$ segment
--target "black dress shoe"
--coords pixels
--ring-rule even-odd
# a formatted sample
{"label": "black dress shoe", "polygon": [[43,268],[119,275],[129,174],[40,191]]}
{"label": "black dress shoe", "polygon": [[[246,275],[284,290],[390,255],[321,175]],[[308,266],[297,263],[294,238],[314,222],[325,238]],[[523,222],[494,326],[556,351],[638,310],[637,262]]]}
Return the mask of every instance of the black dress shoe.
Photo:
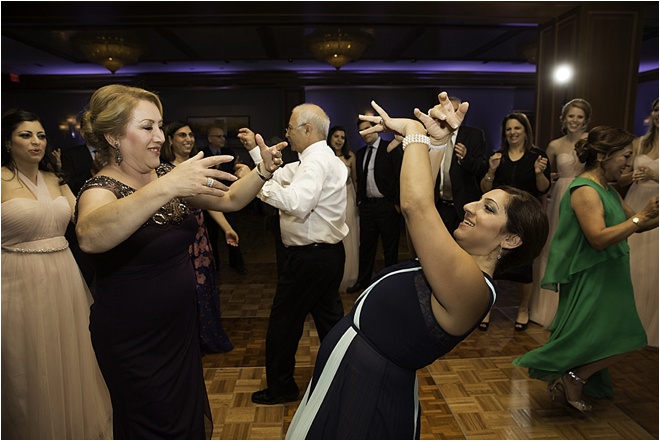
{"label": "black dress shoe", "polygon": [[246,275],[248,271],[247,270],[244,265],[235,265],[237,266],[232,265],[231,267],[239,274],[242,275]]}
{"label": "black dress shoe", "polygon": [[367,287],[357,283],[356,284],[346,289],[346,292],[349,293],[355,293],[363,290]]}
{"label": "black dress shoe", "polygon": [[284,403],[289,402],[297,401],[298,399],[299,392],[276,396],[271,394],[268,389],[264,389],[253,393],[251,398],[254,403],[260,404],[271,405]]}

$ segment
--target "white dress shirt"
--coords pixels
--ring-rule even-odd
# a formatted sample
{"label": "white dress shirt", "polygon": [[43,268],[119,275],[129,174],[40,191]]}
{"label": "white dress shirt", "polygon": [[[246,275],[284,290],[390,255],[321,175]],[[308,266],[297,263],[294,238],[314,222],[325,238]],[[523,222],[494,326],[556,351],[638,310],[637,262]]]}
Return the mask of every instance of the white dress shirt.
{"label": "white dress shirt", "polygon": [[348,227],[345,221],[346,201],[346,183],[348,172],[346,167],[324,140],[312,144],[299,154],[300,162],[288,164],[275,172],[270,180],[266,182],[257,196],[263,201],[280,210],[280,225],[282,242],[287,246],[301,246],[317,243],[337,244],[348,234]]}
{"label": "white dress shirt", "polygon": [[456,130],[451,134],[450,139],[441,149],[443,159],[440,168],[440,197],[444,200],[453,201],[451,182],[449,173],[451,165],[452,156],[454,153],[454,148],[458,130]]}
{"label": "white dress shirt", "polygon": [[367,150],[365,153],[365,157],[364,161],[366,162],[366,158],[368,155],[370,147],[374,149],[373,150],[370,160],[369,164],[363,164],[363,170],[367,173],[366,192],[366,196],[369,198],[383,198],[384,196],[379,190],[376,183],[374,170],[375,166],[376,157],[381,139],[379,136],[372,146],[373,147],[367,146]]}

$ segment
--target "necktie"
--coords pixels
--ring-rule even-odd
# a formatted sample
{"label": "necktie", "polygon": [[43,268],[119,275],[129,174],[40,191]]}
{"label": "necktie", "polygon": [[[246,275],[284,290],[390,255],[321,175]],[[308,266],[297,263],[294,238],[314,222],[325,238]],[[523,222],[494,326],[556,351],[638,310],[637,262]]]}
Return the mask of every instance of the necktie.
{"label": "necktie", "polygon": [[366,198],[367,193],[366,189],[367,185],[367,181],[369,166],[372,154],[374,149],[373,146],[367,146],[367,154],[365,162],[364,162],[361,185],[359,185],[359,188],[362,193],[362,199]]}
{"label": "necktie", "polygon": [[454,147],[454,136],[452,135],[445,149],[441,168],[442,168],[441,182],[440,193],[441,198],[445,200],[453,200],[451,182],[449,174],[453,153]]}

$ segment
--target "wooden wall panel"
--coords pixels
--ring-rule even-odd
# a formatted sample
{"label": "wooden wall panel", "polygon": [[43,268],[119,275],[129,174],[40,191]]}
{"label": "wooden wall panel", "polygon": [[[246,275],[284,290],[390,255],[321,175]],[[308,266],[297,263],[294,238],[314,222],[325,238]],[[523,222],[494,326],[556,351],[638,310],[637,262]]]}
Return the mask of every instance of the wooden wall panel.
{"label": "wooden wall panel", "polygon": [[[610,125],[632,131],[633,123],[643,22],[643,11],[637,3],[626,3],[631,6],[622,11],[619,3],[593,3],[584,4],[543,26],[540,35],[538,76],[537,115],[536,131],[538,145],[544,149],[552,139],[560,136],[559,115],[563,104],[573,98],[580,97],[590,101],[593,111],[591,128],[597,125]],[[572,83],[562,86],[554,84],[553,75],[555,67],[562,63],[572,64],[575,75]]]}

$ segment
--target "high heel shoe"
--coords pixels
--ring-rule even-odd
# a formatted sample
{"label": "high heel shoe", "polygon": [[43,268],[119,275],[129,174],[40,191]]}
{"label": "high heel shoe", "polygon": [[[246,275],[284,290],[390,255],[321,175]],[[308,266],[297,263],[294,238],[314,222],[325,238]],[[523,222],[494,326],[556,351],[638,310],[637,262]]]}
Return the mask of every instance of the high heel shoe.
{"label": "high heel shoe", "polygon": [[[590,412],[593,407],[582,400],[576,400],[574,401],[569,399],[566,386],[564,382],[564,375],[563,375],[549,385],[549,391],[551,394],[552,401],[564,406],[568,411],[577,410],[581,416],[584,416],[585,412]],[[569,375],[572,379],[583,384],[587,383],[570,370],[566,375]]]}
{"label": "high heel shoe", "polygon": [[527,329],[529,322],[523,323],[517,321],[514,323],[514,327],[515,331],[523,331]]}

